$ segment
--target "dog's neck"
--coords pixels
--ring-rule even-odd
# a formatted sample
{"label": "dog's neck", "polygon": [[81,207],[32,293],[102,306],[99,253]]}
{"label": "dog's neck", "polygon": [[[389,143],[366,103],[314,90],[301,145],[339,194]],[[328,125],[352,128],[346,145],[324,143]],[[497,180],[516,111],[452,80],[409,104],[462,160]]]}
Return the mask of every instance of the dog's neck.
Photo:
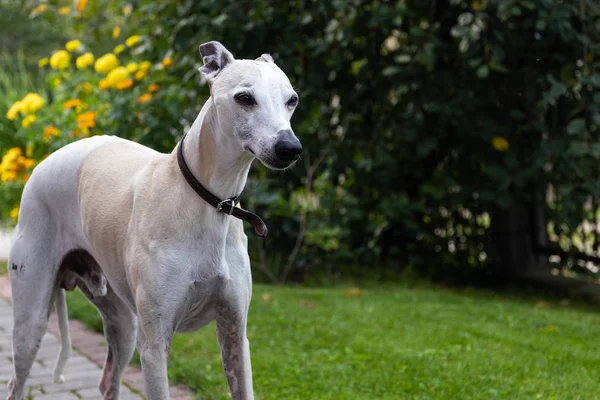
{"label": "dog's neck", "polygon": [[239,195],[244,189],[253,156],[244,150],[230,133],[223,132],[222,128],[224,124],[220,123],[212,98],[209,97],[192,126],[185,137],[184,156],[189,167],[198,181],[213,194],[222,199],[230,198]]}

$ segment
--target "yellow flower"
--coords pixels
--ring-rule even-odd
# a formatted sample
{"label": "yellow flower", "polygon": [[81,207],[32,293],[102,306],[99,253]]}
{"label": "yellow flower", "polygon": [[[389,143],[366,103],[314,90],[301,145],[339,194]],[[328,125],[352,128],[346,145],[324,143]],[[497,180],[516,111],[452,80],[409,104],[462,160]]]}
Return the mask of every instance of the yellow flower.
{"label": "yellow flower", "polygon": [[107,74],[115,68],[119,66],[119,62],[116,56],[111,53],[109,53],[96,60],[95,64],[95,68],[96,72],[103,74]]}
{"label": "yellow flower", "polygon": [[171,66],[173,62],[172,58],[171,57],[167,57],[163,59],[161,63],[163,67],[163,68],[167,68]]}
{"label": "yellow flower", "polygon": [[126,67],[121,66],[114,69],[108,74],[107,79],[111,84],[112,85],[114,85],[118,83],[126,80],[129,79],[129,73]]}
{"label": "yellow flower", "polygon": [[160,89],[159,85],[155,84],[150,84],[148,87],[148,92],[152,93],[156,92]]}
{"label": "yellow flower", "polygon": [[51,56],[50,61],[50,66],[54,69],[59,70],[63,70],[69,67],[71,60],[71,55],[65,50],[59,50]]}
{"label": "yellow flower", "polygon": [[31,143],[27,145],[26,150],[26,155],[27,157],[31,157],[33,154],[33,143],[32,145]]}
{"label": "yellow flower", "polygon": [[94,57],[92,53],[88,52],[81,56],[76,59],[76,65],[78,69],[84,69],[88,67],[94,63]]}
{"label": "yellow flower", "polygon": [[112,86],[111,82],[107,79],[104,79],[100,81],[98,85],[100,89],[104,90],[108,89]]}
{"label": "yellow flower", "polygon": [[116,88],[122,90],[127,89],[132,87],[134,82],[133,81],[132,79],[129,79],[116,83]]}
{"label": "yellow flower", "polygon": [[78,123],[78,128],[83,129],[89,128],[93,128],[95,126],[96,120],[96,113],[93,111],[88,111],[83,113],[76,117],[76,119]]}
{"label": "yellow flower", "polygon": [[40,95],[36,93],[28,93],[22,100],[22,106],[21,111],[27,114],[32,114],[39,110],[39,109],[43,107],[44,103],[44,99]]}
{"label": "yellow flower", "polygon": [[7,112],[6,114],[6,118],[10,120],[15,120],[19,115],[19,114],[22,110],[23,106],[23,102],[21,101],[16,101],[10,108]]}
{"label": "yellow flower", "polygon": [[11,219],[12,219],[16,222],[18,221],[19,211],[19,207],[17,206],[10,211],[10,215]]}
{"label": "yellow flower", "polygon": [[23,183],[27,183],[30,178],[31,175],[28,175],[24,176],[24,177],[22,181]]}
{"label": "yellow flower", "polygon": [[119,54],[121,53],[126,49],[124,45],[123,46],[122,44],[117,46],[113,49],[114,53]]}
{"label": "yellow flower", "polygon": [[135,74],[135,78],[136,80],[140,80],[147,76],[147,70],[145,70],[139,69]]}
{"label": "yellow flower", "polygon": [[65,48],[69,51],[71,52],[75,51],[81,46],[81,42],[78,40],[72,40],[68,42],[67,41]]}
{"label": "yellow flower", "polygon": [[142,70],[146,71],[148,70],[152,67],[152,63],[149,61],[144,61],[139,64],[139,69]]}
{"label": "yellow flower", "polygon": [[11,170],[9,170],[1,172],[0,176],[0,180],[3,182],[6,182],[16,180],[17,176],[16,172]]}
{"label": "yellow flower", "polygon": [[121,30],[119,26],[114,26],[112,30],[112,35],[111,35],[113,39],[115,39],[119,37]]}
{"label": "yellow flower", "polygon": [[47,58],[43,58],[38,61],[38,65],[41,69],[42,68],[49,64],[49,59],[46,57]]}
{"label": "yellow flower", "polygon": [[127,65],[127,69],[129,73],[135,73],[138,69],[138,64],[133,62],[128,64]]}
{"label": "yellow flower", "polygon": [[132,35],[125,42],[128,47],[132,47],[139,43],[140,39],[139,35]]}
{"label": "yellow flower", "polygon": [[57,128],[53,125],[51,125],[46,127],[43,131],[43,140],[46,142],[50,141],[52,137],[58,136],[60,132],[58,128]]}
{"label": "yellow flower", "polygon": [[501,152],[508,150],[509,146],[509,142],[504,138],[499,136],[497,136],[492,139],[492,144],[494,148],[498,151],[503,151]]}
{"label": "yellow flower", "polygon": [[23,119],[22,124],[23,127],[26,128],[30,127],[35,121],[36,119],[35,115],[28,115]]}
{"label": "yellow flower", "polygon": [[40,4],[33,9],[32,8],[31,15],[35,15],[43,12],[47,10],[47,5],[45,4]]}
{"label": "yellow flower", "polygon": [[63,103],[63,108],[66,110],[78,107],[83,102],[79,99],[71,99]]}
{"label": "yellow flower", "polygon": [[59,78],[57,77],[53,79],[52,84],[53,88],[55,88],[61,85],[62,84],[62,80]]}
{"label": "yellow flower", "polygon": [[75,7],[77,11],[81,13],[82,12],[84,11],[87,5],[87,0],[75,0]]}
{"label": "yellow flower", "polygon": [[127,16],[131,14],[132,8],[130,5],[126,5],[128,6],[123,7],[122,11],[124,16]]}
{"label": "yellow flower", "polygon": [[58,13],[62,15],[68,15],[70,12],[70,8],[68,7],[62,7],[58,9]]}
{"label": "yellow flower", "polygon": [[143,104],[147,102],[152,99],[152,94],[148,93],[145,93],[143,94],[137,98],[136,102],[140,104]]}

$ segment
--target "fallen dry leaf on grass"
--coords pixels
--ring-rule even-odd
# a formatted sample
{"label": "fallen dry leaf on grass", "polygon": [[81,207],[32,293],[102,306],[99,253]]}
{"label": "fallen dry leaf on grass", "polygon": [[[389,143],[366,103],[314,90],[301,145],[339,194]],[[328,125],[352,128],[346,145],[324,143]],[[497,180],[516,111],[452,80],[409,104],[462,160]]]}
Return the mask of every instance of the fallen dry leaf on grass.
{"label": "fallen dry leaf on grass", "polygon": [[549,303],[545,301],[540,301],[534,305],[538,308],[547,308],[549,307]]}
{"label": "fallen dry leaf on grass", "polygon": [[347,288],[349,289],[344,289],[344,295],[347,296],[354,297],[358,297],[362,296],[363,293],[361,289],[357,288]]}
{"label": "fallen dry leaf on grass", "polygon": [[302,304],[303,306],[309,309],[314,309],[316,305],[314,302],[306,301],[306,300],[302,302]]}
{"label": "fallen dry leaf on grass", "polygon": [[261,296],[261,300],[266,303],[270,301],[271,299],[271,295],[267,293],[268,294],[264,294]]}

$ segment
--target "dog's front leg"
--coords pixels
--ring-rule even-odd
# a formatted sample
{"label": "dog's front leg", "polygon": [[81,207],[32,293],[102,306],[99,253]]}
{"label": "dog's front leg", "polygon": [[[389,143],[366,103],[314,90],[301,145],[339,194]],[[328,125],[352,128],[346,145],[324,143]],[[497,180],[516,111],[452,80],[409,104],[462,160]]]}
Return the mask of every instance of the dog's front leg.
{"label": "dog's front leg", "polygon": [[169,388],[167,370],[167,361],[173,334],[172,326],[169,319],[169,315],[160,312],[158,307],[155,307],[155,303],[141,297],[138,306],[139,329],[143,332],[138,333],[138,350],[140,355],[142,370],[144,375],[145,391],[147,400],[169,400]]}
{"label": "dog's front leg", "polygon": [[254,399],[253,390],[249,343],[246,336],[246,316],[242,320],[235,318],[221,317],[217,319],[217,334],[222,353],[223,365],[230,389],[232,400],[250,400]]}

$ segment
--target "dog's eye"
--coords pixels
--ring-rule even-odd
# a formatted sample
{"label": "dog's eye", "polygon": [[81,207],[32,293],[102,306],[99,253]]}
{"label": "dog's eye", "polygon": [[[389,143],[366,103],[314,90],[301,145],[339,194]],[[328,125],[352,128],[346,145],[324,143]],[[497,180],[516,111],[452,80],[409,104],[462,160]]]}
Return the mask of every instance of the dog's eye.
{"label": "dog's eye", "polygon": [[239,103],[243,105],[249,106],[257,104],[254,98],[254,97],[247,93],[241,93],[234,96],[235,100]]}
{"label": "dog's eye", "polygon": [[286,104],[288,107],[295,107],[298,102],[298,96],[296,95],[292,95],[292,96],[288,101]]}

